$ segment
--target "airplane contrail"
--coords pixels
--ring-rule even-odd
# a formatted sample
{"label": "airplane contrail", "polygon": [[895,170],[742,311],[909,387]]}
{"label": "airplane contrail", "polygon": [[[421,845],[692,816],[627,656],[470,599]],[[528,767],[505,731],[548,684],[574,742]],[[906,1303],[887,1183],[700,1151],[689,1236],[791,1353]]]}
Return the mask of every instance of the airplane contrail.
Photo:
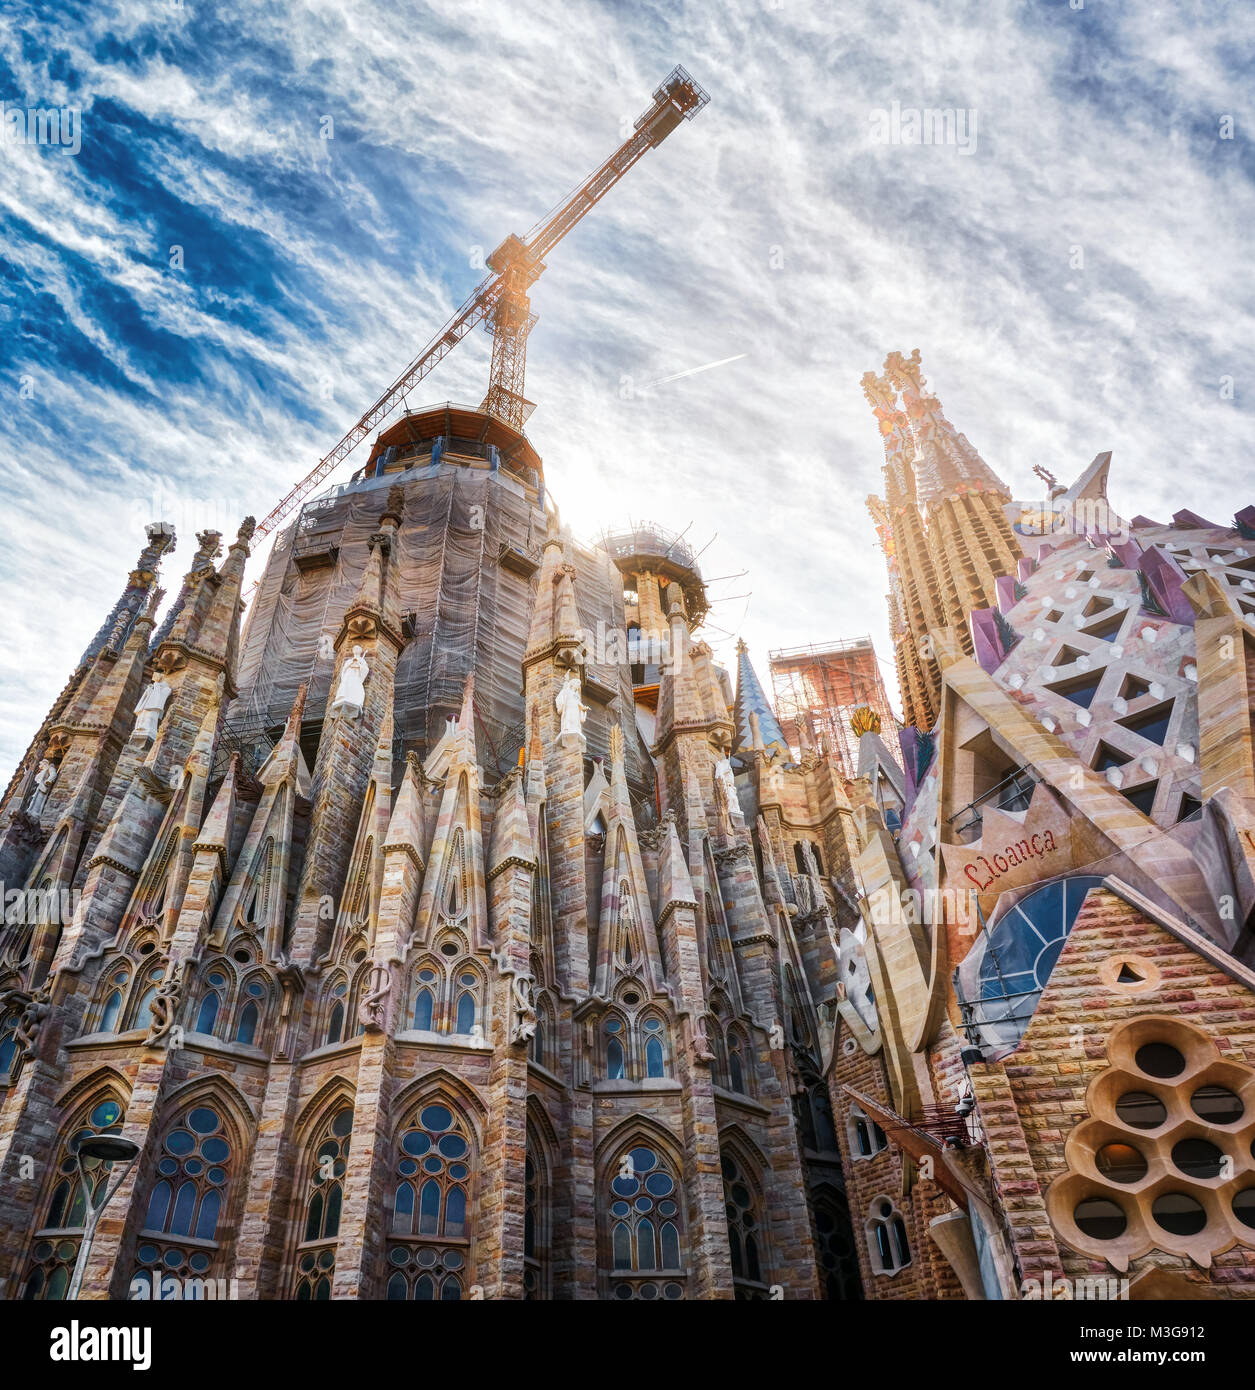
{"label": "airplane contrail", "polygon": [[745,358],[748,354],[742,353],[699,366],[694,367],[647,383],[648,388],[672,382],[676,380],[713,369],[719,366]]}

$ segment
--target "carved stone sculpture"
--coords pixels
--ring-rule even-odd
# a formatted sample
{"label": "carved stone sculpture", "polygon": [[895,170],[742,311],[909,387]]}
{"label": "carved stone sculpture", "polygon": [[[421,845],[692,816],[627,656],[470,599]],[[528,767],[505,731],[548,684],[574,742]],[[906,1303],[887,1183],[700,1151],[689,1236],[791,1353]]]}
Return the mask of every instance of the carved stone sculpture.
{"label": "carved stone sculpture", "polygon": [[341,712],[350,718],[356,718],[361,714],[366,699],[364,685],[370,674],[369,668],[360,645],[354,645],[351,656],[342,664],[336,695],[330,707],[330,713]]}
{"label": "carved stone sculpture", "polygon": [[170,687],[163,678],[158,677],[144,690],[136,707],[136,722],[131,737],[141,739],[145,742],[152,742],[156,737],[159,724],[166,704],[172,692]]}
{"label": "carved stone sculpture", "polygon": [[578,676],[573,672],[568,672],[555,699],[555,707],[560,715],[559,741],[565,742],[571,739],[577,740],[582,747],[585,740],[582,728],[588,712],[588,707],[583,704],[581,696],[581,686]]}

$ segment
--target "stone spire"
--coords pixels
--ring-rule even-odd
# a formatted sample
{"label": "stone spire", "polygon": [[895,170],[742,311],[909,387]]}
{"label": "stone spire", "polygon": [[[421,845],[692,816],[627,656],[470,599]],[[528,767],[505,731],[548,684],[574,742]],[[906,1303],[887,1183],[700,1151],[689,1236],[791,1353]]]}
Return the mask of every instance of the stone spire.
{"label": "stone spire", "polygon": [[[777,719],[751,662],[747,645],[739,640],[737,645],[738,665],[737,685],[734,712],[736,728],[734,750],[757,748],[760,744],[766,751],[775,747],[788,762],[792,756]],[[758,739],[752,725],[756,722]]]}

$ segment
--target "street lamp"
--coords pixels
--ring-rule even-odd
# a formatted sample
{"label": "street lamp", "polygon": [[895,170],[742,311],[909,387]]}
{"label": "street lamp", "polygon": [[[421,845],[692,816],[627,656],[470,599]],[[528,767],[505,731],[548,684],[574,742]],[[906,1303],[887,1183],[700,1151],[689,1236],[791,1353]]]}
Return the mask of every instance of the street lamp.
{"label": "street lamp", "polygon": [[[108,1134],[91,1136],[80,1143],[76,1155],[77,1168],[85,1200],[84,1230],[66,1300],[74,1300],[78,1298],[96,1228],[106,1206],[122,1185],[139,1155],[141,1146],[130,1140]],[[127,1162],[115,1184],[110,1187],[106,1178],[105,1194],[97,1206],[93,1202],[92,1186],[83,1162],[85,1157],[107,1162]]]}

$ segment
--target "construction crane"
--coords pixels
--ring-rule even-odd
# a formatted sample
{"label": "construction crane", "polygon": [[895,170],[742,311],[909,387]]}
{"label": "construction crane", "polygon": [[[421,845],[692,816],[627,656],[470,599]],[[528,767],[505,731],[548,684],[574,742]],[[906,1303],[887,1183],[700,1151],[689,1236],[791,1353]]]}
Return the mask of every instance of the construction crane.
{"label": "construction crane", "polygon": [[372,432],[419,381],[423,378],[479,323],[493,336],[490,385],[481,409],[520,431],[533,407],[523,396],[527,340],[537,316],[531,312],[528,292],[545,268],[544,258],[649,149],[657,147],[684,120],[690,120],[710,99],[681,66],[676,66],[654,93],[651,106],[634,122],[633,133],[582,184],[523,238],[511,234],[486,258],[490,273],[416,358],[321,461],[261,522],[255,533],[258,538],[270,532]]}

